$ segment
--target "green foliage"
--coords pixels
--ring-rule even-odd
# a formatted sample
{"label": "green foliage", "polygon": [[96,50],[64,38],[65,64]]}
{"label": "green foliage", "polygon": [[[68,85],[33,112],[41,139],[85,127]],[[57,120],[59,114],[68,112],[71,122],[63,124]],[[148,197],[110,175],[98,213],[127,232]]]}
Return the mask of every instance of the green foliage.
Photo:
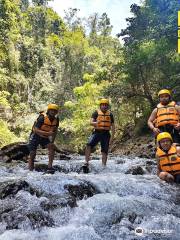
{"label": "green foliage", "polygon": [[[118,39],[110,36],[112,28],[110,20],[105,12],[101,16],[95,13],[84,20],[78,16],[80,10],[71,8],[67,11],[64,20],[48,6],[48,0],[14,0],[0,0],[0,104],[4,112],[9,109],[13,117],[4,117],[3,128],[2,132],[6,130],[11,137],[4,141],[12,141],[14,134],[8,131],[8,127],[18,136],[26,140],[34,120],[33,113],[38,111],[47,106],[48,102],[55,102],[61,106],[62,111],[60,115],[63,130],[70,136],[70,143],[74,148],[79,149],[83,147],[90,132],[89,120],[93,111],[98,107],[97,100],[102,96],[109,96],[112,101],[111,107],[115,115],[117,129],[122,131],[128,122],[137,125],[137,133],[144,131],[147,117],[157,101],[157,93],[160,88],[167,87],[173,90],[175,99],[179,101],[180,93],[179,82],[180,56],[176,53],[177,35],[177,11],[180,5],[174,0],[170,1],[166,0],[144,0],[140,6],[133,4],[131,10],[133,17],[127,18],[128,26],[119,35],[124,37],[125,43],[123,48]],[[8,119],[8,126],[4,121]]]}
{"label": "green foliage", "polygon": [[[177,49],[177,31],[176,27],[177,23],[177,12],[179,8],[177,1],[171,1],[163,0],[159,1],[149,0],[145,0],[141,6],[134,4],[131,7],[131,12],[135,15],[132,17],[127,19],[128,23],[128,27],[119,34],[119,36],[124,36],[125,44],[123,51],[123,55],[124,61],[120,62],[118,71],[122,73],[115,79],[109,87],[107,91],[108,94],[113,96],[113,99],[121,99],[122,103],[126,102],[130,106],[134,102],[136,107],[130,110],[136,112],[133,118],[137,125],[138,122],[135,116],[139,115],[139,121],[141,121],[141,125],[145,125],[148,117],[147,111],[149,114],[155,106],[158,100],[157,97],[157,92],[162,88],[169,88],[176,92],[176,100],[180,93],[178,87],[180,62],[177,58],[176,47]],[[144,120],[144,124],[142,124],[142,117]]]}
{"label": "green foliage", "polygon": [[7,97],[10,96],[10,93],[6,91],[0,91],[0,105],[3,106],[9,106],[9,101],[8,103]]}
{"label": "green foliage", "polygon": [[13,142],[18,141],[18,138],[10,131],[6,122],[0,119],[0,147],[4,147],[3,146]]}

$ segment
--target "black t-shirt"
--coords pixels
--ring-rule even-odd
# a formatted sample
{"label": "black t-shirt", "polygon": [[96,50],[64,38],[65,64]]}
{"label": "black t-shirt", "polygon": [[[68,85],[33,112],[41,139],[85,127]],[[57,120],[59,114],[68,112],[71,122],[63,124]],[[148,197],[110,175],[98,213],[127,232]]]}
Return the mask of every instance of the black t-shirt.
{"label": "black t-shirt", "polygon": [[[44,116],[42,115],[40,115],[37,120],[34,126],[34,127],[39,128],[41,128],[42,124],[43,126],[44,120]],[[57,116],[57,125],[56,125],[58,128],[59,124],[59,119]],[[51,121],[51,120],[50,119],[50,121]]]}
{"label": "black t-shirt", "polygon": [[[95,121],[97,119],[98,115],[98,111],[96,110],[92,115],[92,117]],[[114,123],[114,117],[112,113],[110,112],[111,123]]]}

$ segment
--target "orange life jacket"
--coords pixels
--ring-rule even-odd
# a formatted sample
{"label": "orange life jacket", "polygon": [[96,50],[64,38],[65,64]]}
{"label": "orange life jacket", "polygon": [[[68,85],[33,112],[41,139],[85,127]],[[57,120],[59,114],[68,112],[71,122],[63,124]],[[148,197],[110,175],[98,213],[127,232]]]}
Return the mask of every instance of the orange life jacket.
{"label": "orange life jacket", "polygon": [[[47,132],[53,131],[54,132],[56,130],[58,121],[57,122],[57,118],[56,118],[52,121],[50,121],[46,113],[42,112],[44,113],[40,113],[40,114],[36,121],[34,122],[33,129],[33,133],[35,130],[35,125],[41,115],[42,116],[43,114],[44,118],[44,122],[40,128],[40,130]],[[46,137],[48,136],[43,136]]]}
{"label": "orange life jacket", "polygon": [[159,162],[161,170],[169,173],[173,175],[180,174],[180,158],[177,154],[177,150],[176,145],[172,145],[168,153],[165,152],[160,148],[158,146],[156,154],[159,158]]}
{"label": "orange life jacket", "polygon": [[98,110],[98,115],[97,120],[98,124],[96,128],[95,126],[95,129],[100,130],[110,130],[111,126],[111,121],[110,112],[109,110],[104,113],[100,110]]}
{"label": "orange life jacket", "polygon": [[157,116],[155,122],[155,126],[158,127],[163,126],[167,124],[176,125],[179,121],[179,115],[175,107],[176,103],[173,101],[169,103],[169,104],[165,106],[160,103],[157,106]]}

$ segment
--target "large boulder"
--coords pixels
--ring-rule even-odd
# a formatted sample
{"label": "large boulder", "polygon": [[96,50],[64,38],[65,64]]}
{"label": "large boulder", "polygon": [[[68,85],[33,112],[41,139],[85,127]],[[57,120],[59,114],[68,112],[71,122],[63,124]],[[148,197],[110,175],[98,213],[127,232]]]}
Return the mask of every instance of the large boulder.
{"label": "large boulder", "polygon": [[25,142],[17,142],[5,146],[0,149],[0,158],[6,162],[11,162],[13,160],[22,160],[26,161],[29,154],[28,144]]}
{"label": "large boulder", "polygon": [[[10,162],[13,160],[21,160],[26,162],[28,157],[29,153],[28,143],[26,142],[16,142],[5,146],[0,149],[0,159],[6,162]],[[66,160],[70,160],[71,159],[70,154],[71,153],[66,150],[60,150],[60,149],[56,147],[55,151],[59,154],[58,157],[60,159]],[[47,149],[43,149],[41,150],[40,150],[39,154],[47,154],[47,151],[43,151]],[[38,152],[37,153],[38,155]]]}

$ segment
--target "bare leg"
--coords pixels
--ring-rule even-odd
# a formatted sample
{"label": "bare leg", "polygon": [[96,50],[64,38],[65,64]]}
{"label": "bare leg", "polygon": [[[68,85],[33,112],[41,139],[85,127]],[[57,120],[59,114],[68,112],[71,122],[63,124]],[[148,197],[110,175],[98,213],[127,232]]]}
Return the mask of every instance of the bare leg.
{"label": "bare leg", "polygon": [[51,143],[47,145],[48,149],[48,153],[49,159],[48,168],[51,169],[52,167],[53,162],[54,158],[55,151],[54,146],[54,145],[55,144]]}
{"label": "bare leg", "polygon": [[85,160],[88,166],[90,159],[91,151],[91,147],[89,146],[87,146],[85,152]]}
{"label": "bare leg", "polygon": [[107,157],[108,155],[104,152],[102,152],[102,165],[105,166],[106,166],[107,161]]}
{"label": "bare leg", "polygon": [[32,151],[31,150],[30,155],[28,163],[30,172],[31,171],[33,171],[34,167],[34,160],[36,156],[36,151]]}

